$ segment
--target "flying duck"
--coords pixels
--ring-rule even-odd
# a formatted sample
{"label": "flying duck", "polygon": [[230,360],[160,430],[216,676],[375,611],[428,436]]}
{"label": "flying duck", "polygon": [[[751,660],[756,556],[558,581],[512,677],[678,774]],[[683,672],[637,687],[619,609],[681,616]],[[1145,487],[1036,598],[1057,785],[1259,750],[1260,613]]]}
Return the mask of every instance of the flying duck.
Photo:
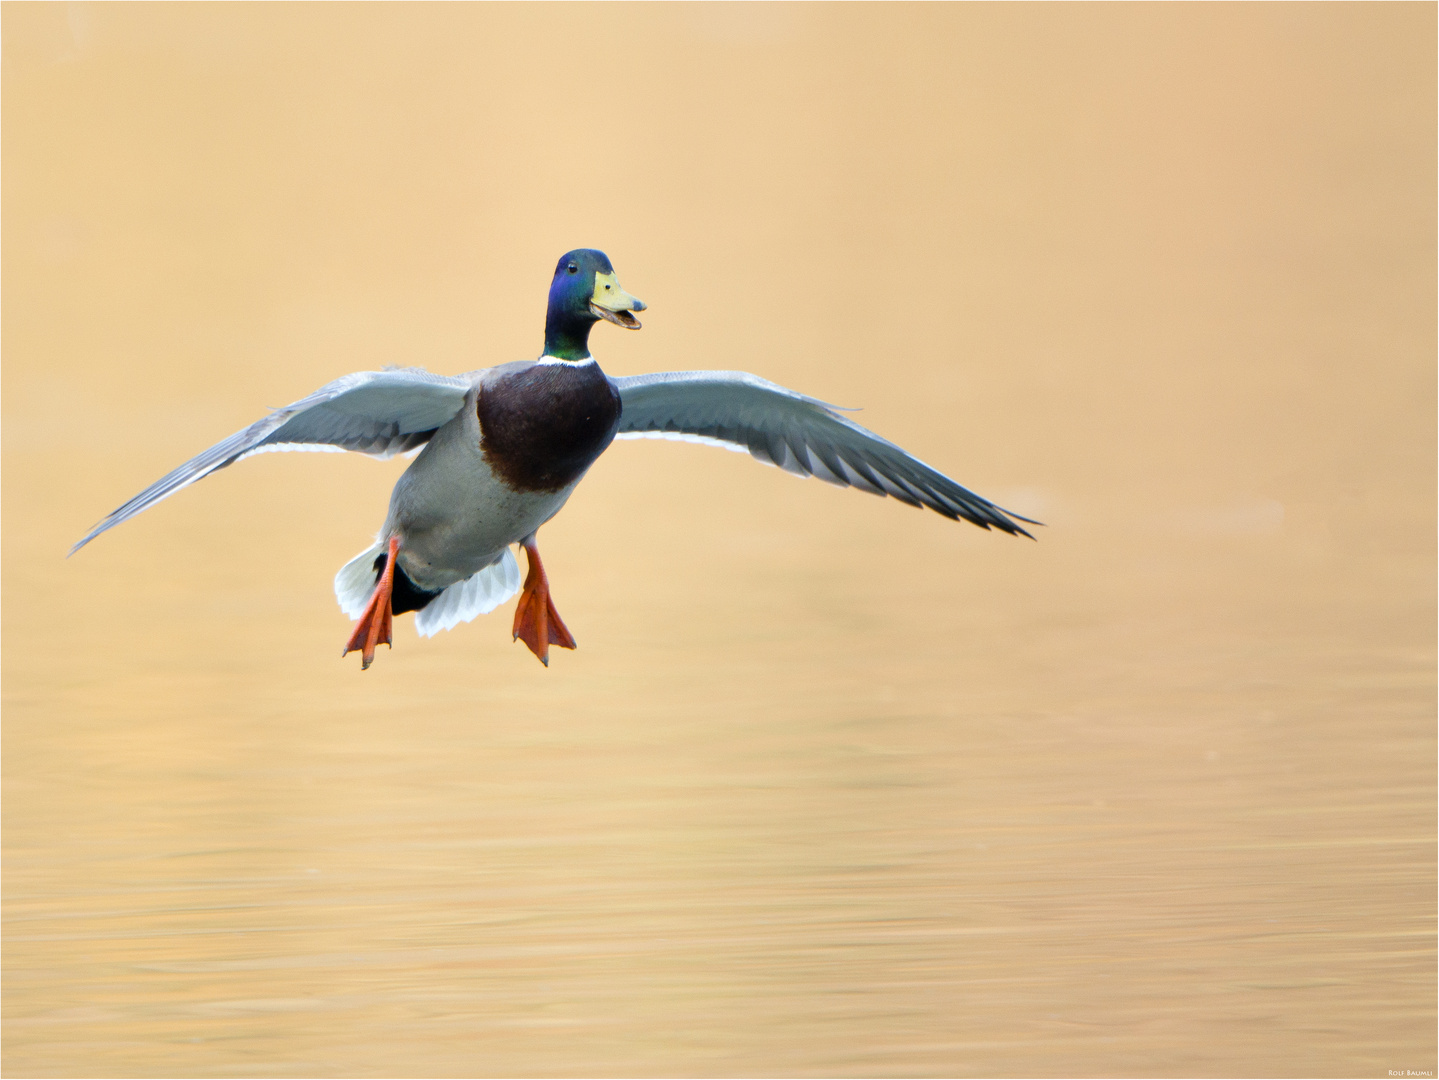
{"label": "flying duck", "polygon": [[[550,644],[573,650],[577,643],[556,610],[536,540],[538,529],[558,513],[586,472],[615,438],[663,438],[702,442],[747,452],[768,465],[931,509],[951,519],[1030,537],[1018,522],[1038,523],[1001,509],[816,399],[740,371],[681,371],[615,378],[606,375],[589,352],[589,333],[600,319],[637,331],[645,304],[621,288],[609,258],[601,250],[577,249],[560,258],[550,287],[543,354],[536,360],[509,363],[450,378],[407,367],[346,375],[202,452],[111,512],[72,548],[71,555],[100,534],[215,471],[261,451],[350,450],[380,458],[419,451],[396,484],[377,540],[339,570],[333,585],[342,610],[358,622],[341,655],[360,650],[362,671],[372,663],[378,643],[392,643],[392,616],[414,610],[418,632],[425,637],[487,613],[520,591],[512,631],[547,667]],[[526,552],[528,571],[522,584],[512,544]]]}

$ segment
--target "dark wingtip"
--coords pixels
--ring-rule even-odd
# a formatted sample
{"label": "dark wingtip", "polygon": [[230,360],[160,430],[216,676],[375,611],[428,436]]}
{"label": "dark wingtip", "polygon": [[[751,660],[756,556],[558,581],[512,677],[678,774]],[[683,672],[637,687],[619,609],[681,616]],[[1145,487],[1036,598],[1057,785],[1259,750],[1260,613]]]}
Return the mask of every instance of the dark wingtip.
{"label": "dark wingtip", "polygon": [[1025,517],[996,505],[994,509],[1000,513],[1005,519],[1005,529],[1013,535],[1022,535],[1037,543],[1037,538],[1015,522],[1022,522],[1040,527],[1046,527],[1045,523]]}
{"label": "dark wingtip", "polygon": [[[1006,521],[1005,525],[1006,531],[1013,535],[1020,535],[1028,538],[1033,541],[1037,542],[1037,538],[1026,529],[1012,521]],[[1013,517],[1019,521],[1023,521],[1029,524],[1043,527],[1043,523],[1019,516],[1014,514]]]}

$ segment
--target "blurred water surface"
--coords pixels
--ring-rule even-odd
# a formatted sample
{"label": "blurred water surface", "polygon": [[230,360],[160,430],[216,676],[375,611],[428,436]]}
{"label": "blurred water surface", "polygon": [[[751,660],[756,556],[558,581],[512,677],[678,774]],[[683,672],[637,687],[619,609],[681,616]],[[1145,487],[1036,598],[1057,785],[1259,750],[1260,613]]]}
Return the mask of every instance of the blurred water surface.
{"label": "blurred water surface", "polygon": [[[9,1075],[1370,1075],[1435,1067],[1434,358],[1434,7],[4,6],[4,1071]],[[509,638],[510,607],[426,642],[401,618],[395,647],[361,675],[328,582],[378,525],[400,464],[339,455],[264,455],[204,481],[65,561],[64,551],[100,515],[192,453],[341,373],[401,362],[452,372],[536,354],[553,259],[576,244],[603,246],[650,311],[640,334],[597,328],[595,352],[610,372],[742,367],[831,401],[981,492],[1049,523],[1030,544],[691,445],[618,443],[541,537],[559,606],[581,646],[543,668]]]}

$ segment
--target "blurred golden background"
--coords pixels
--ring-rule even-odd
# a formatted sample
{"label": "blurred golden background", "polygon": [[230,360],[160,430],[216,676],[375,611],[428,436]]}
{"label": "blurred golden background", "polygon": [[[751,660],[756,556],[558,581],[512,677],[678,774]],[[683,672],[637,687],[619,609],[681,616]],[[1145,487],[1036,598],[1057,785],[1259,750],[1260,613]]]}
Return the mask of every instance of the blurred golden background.
{"label": "blurred golden background", "polygon": [[[1435,1067],[1435,5],[7,5],[3,7],[4,1072],[8,1075],[1373,1075]],[[92,522],[190,455],[338,375],[394,362],[450,373],[537,355],[554,260],[580,245],[602,247],[649,310],[642,333],[596,328],[594,352],[610,373],[737,367],[862,412],[858,419],[985,495],[1048,524],[1030,544],[686,444],[616,443],[541,538],[559,607],[581,646],[543,668],[509,637],[511,606],[427,642],[400,618],[395,647],[362,676],[329,581],[380,525],[401,460],[268,454],[218,474],[64,559]]]}

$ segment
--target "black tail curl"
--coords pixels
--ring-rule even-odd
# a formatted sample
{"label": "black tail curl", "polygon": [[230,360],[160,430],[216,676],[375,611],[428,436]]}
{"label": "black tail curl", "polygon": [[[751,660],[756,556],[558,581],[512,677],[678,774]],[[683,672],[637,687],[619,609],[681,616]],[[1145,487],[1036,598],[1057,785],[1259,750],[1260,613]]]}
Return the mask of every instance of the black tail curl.
{"label": "black tail curl", "polygon": [[[426,591],[418,588],[405,572],[402,565],[397,564],[394,576],[391,603],[391,613],[396,615],[423,609],[440,594],[442,590]],[[377,577],[383,572],[388,560],[388,553],[384,552],[375,558],[374,565]]]}

